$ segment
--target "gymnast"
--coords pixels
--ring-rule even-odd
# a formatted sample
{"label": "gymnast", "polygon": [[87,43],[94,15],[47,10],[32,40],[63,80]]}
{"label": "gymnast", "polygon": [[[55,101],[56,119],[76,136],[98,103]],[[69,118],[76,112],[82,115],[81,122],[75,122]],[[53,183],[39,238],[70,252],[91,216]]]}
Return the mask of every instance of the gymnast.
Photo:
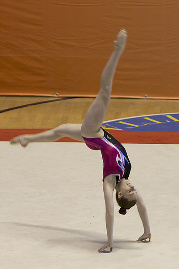
{"label": "gymnast", "polygon": [[54,129],[33,135],[22,135],[14,138],[9,142],[12,144],[20,143],[25,148],[30,142],[41,142],[56,141],[63,137],[69,137],[76,140],[85,142],[88,147],[93,150],[101,150],[103,161],[103,187],[106,212],[106,217],[107,243],[97,251],[100,252],[111,252],[113,247],[113,234],[114,214],[113,191],[116,190],[116,200],[120,208],[118,213],[125,215],[130,208],[136,204],[143,225],[144,231],[143,235],[139,237],[137,241],[149,242],[151,238],[150,226],[146,207],[141,196],[128,179],[131,168],[131,164],[125,149],[114,137],[101,127],[104,120],[105,114],[111,98],[112,84],[114,75],[119,59],[125,48],[127,38],[127,34],[126,30],[121,30],[117,36],[116,40],[114,42],[114,50],[103,71],[101,76],[100,91],[86,114],[83,124],[63,124]]}

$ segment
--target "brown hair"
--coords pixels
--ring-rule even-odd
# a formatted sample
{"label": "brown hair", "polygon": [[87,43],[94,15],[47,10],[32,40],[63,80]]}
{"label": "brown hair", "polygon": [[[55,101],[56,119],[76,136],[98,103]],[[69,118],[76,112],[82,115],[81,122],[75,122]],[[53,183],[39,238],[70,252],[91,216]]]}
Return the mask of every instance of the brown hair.
{"label": "brown hair", "polygon": [[[119,206],[123,209],[129,209],[135,205],[137,201],[135,200],[137,199],[132,200],[128,200],[128,199],[123,197],[119,198],[118,197],[118,192],[116,192],[116,200]],[[126,210],[124,213],[122,213],[120,209],[119,212],[120,214],[126,214]]]}

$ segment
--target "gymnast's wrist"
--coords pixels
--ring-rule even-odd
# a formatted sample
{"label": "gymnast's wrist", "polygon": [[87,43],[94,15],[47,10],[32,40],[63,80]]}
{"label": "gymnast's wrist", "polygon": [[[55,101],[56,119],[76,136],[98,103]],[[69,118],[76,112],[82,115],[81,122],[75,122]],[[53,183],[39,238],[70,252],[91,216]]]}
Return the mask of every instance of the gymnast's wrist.
{"label": "gymnast's wrist", "polygon": [[150,229],[144,229],[144,234],[151,234],[151,233]]}

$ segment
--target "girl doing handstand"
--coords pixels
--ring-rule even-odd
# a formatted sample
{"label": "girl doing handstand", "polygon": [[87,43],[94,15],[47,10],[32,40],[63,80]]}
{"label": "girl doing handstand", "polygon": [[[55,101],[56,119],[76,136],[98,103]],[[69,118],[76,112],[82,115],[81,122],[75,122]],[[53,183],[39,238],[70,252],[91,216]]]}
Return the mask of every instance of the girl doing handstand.
{"label": "girl doing handstand", "polygon": [[31,142],[36,142],[55,141],[63,137],[69,137],[79,141],[85,142],[88,147],[94,150],[101,150],[103,161],[103,187],[106,212],[107,243],[97,251],[102,252],[111,252],[113,247],[113,233],[114,215],[113,192],[116,188],[116,200],[120,207],[119,214],[126,214],[126,209],[129,209],[136,204],[138,209],[139,214],[143,224],[144,230],[143,236],[139,237],[138,241],[143,241],[150,240],[151,236],[147,210],[142,198],[128,179],[130,173],[131,165],[125,149],[119,142],[101,127],[111,98],[112,84],[114,75],[119,59],[123,52],[126,44],[127,37],[127,33],[125,30],[121,30],[117,36],[117,38],[114,42],[114,50],[103,71],[101,77],[101,87],[97,96],[86,114],[83,124],[63,124],[54,129],[33,135],[24,135],[14,138],[9,142],[12,144],[20,143],[24,148]]}

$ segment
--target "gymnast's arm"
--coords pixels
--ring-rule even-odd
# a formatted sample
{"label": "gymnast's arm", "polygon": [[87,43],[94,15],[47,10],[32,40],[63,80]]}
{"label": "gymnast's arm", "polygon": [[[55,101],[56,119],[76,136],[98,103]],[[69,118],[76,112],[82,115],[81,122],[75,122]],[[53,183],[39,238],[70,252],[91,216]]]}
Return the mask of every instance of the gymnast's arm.
{"label": "gymnast's arm", "polygon": [[[106,226],[108,242],[101,248],[97,251],[100,252],[110,252],[112,251],[113,243],[113,234],[114,216],[114,206],[113,197],[114,185],[111,178],[106,177],[104,180],[103,187],[105,203],[106,211]],[[104,250],[106,249],[110,249],[108,251]]]}
{"label": "gymnast's arm", "polygon": [[147,209],[141,196],[138,192],[137,194],[137,203],[136,203],[140,218],[141,218],[144,229],[144,234],[140,237],[139,237],[137,241],[146,241],[148,238],[150,242],[151,236],[149,221],[148,215],[147,213]]}
{"label": "gymnast's arm", "polygon": [[14,138],[9,142],[12,144],[21,144],[21,146],[26,147],[29,143],[34,142],[47,142],[56,141],[64,137],[69,137],[76,140],[81,141],[83,141],[83,139],[81,135],[81,124],[63,124],[53,129],[36,134],[32,134],[22,135]]}

